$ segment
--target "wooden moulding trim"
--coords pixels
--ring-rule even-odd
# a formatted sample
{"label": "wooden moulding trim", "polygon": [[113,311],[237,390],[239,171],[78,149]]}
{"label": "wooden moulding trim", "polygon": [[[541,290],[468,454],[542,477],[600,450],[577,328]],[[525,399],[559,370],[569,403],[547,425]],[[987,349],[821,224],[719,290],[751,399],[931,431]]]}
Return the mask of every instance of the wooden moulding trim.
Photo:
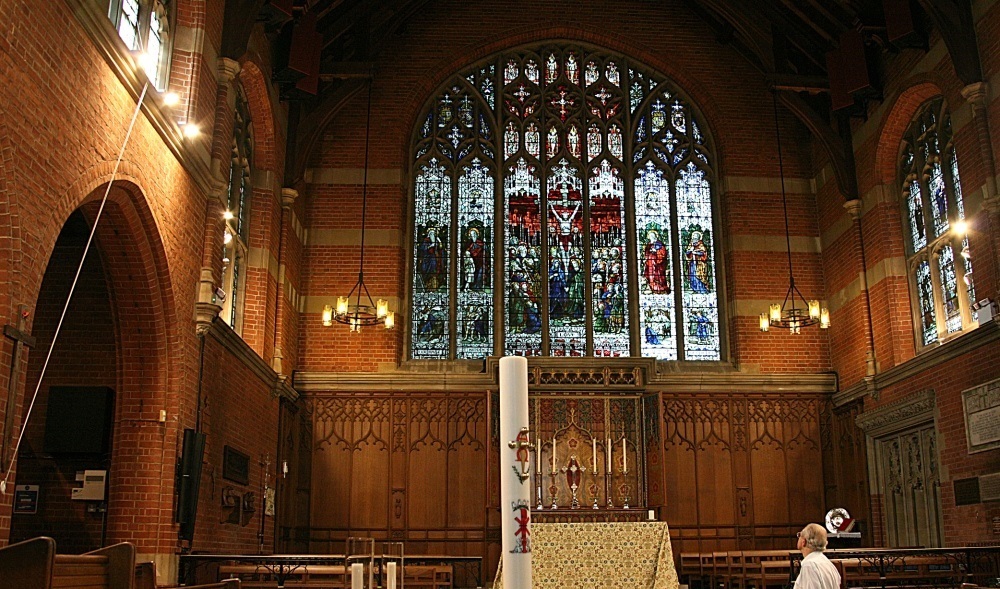
{"label": "wooden moulding trim", "polygon": [[929,422],[933,419],[936,405],[935,394],[932,388],[918,392],[886,405],[863,413],[857,416],[855,420],[858,427],[863,430],[868,437],[878,438],[890,433],[902,431],[914,426]]}
{"label": "wooden moulding trim", "polygon": [[[133,100],[137,100],[145,82],[145,75],[138,75],[132,57],[121,49],[122,45],[117,33],[105,12],[98,9],[99,4],[90,0],[64,0],[79,23],[96,48]],[[212,186],[217,182],[213,177],[205,159],[198,156],[197,149],[185,143],[177,124],[160,107],[156,98],[148,95],[157,93],[152,84],[143,103],[142,109],[151,125],[163,140],[164,144],[174,155],[206,197],[212,193]]]}
{"label": "wooden moulding trim", "polygon": [[924,351],[912,358],[877,375],[873,379],[861,381],[834,395],[833,400],[835,406],[839,407],[870,394],[876,397],[879,390],[913,377],[981,347],[993,344],[1000,339],[1000,323],[994,320],[942,344]]}
{"label": "wooden moulding trim", "polygon": [[[831,374],[781,374],[709,373],[704,374],[688,373],[659,374],[648,380],[643,374],[635,386],[572,383],[573,380],[584,380],[607,369],[616,374],[628,368],[599,364],[589,364],[585,370],[546,362],[547,366],[541,369],[548,373],[556,372],[567,375],[566,381],[530,385],[534,391],[553,391],[630,394],[635,395],[658,392],[679,393],[833,393],[836,388],[836,377]],[[294,388],[299,392],[369,391],[392,392],[420,392],[498,390],[496,371],[488,369],[485,373],[408,372],[370,373],[295,372]],[[582,373],[579,379],[573,378],[577,369]],[[529,372],[539,367],[529,365]],[[652,362],[637,358],[632,361]]]}

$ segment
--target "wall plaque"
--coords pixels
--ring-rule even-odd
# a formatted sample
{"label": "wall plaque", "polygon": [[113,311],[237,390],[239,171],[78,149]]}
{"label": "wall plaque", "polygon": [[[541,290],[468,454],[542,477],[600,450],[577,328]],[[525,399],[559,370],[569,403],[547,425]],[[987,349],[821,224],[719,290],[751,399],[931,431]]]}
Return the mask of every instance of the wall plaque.
{"label": "wall plaque", "polygon": [[223,478],[244,485],[249,485],[250,461],[250,457],[242,453],[227,445],[224,446],[223,467]]}
{"label": "wall plaque", "polygon": [[962,392],[962,396],[968,447],[968,452],[972,453],[984,451],[1000,447],[1000,378]]}
{"label": "wall plaque", "polygon": [[980,503],[980,490],[978,477],[971,477],[973,478],[959,479],[954,481],[954,486],[955,502],[956,506],[970,505]]}
{"label": "wall plaque", "polygon": [[988,475],[984,475],[980,477],[980,492],[982,502],[993,501],[1000,501],[1000,472]]}

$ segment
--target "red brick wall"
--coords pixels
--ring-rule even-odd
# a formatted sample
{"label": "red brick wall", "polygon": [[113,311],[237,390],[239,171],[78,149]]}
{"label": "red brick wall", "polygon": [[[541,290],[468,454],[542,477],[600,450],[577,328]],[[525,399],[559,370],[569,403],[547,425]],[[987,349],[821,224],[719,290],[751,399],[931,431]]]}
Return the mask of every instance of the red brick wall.
{"label": "red brick wall", "polygon": [[[775,179],[779,176],[771,95],[762,76],[732,49],[716,43],[711,28],[679,2],[669,7],[631,2],[626,10],[609,10],[604,2],[582,2],[568,8],[564,2],[513,2],[496,9],[449,0],[429,6],[407,24],[407,34],[389,38],[376,63],[373,87],[370,167],[403,170],[403,185],[370,185],[367,228],[408,232],[409,139],[427,101],[447,78],[497,51],[529,42],[558,39],[588,42],[624,54],[662,72],[689,95],[716,147],[715,165],[720,179],[732,176]],[[321,327],[317,306],[302,316],[300,369],[322,371],[375,371],[381,363],[394,363],[405,355],[402,345],[408,315],[405,302],[396,318],[397,333],[365,336],[363,351],[344,326]],[[759,334],[757,316],[730,317],[730,359],[748,369],[766,372],[817,372],[831,369],[828,335],[819,331],[798,337],[782,334]],[[787,261],[783,252],[727,251],[724,260],[731,298],[781,300],[787,287]],[[359,92],[330,123],[308,160],[311,167],[360,169],[364,166],[365,92]],[[771,235],[784,233],[780,192],[731,192],[720,197],[721,231],[728,236]],[[357,279],[358,247],[310,245],[306,249],[305,294],[310,297],[333,297],[347,293]],[[310,184],[304,193],[309,200],[305,217],[310,229],[360,229],[361,186]],[[365,281],[373,295],[404,296],[408,249],[402,245],[366,247]],[[781,118],[785,174],[788,179],[810,179],[812,165],[808,133],[782,108]],[[792,235],[818,237],[816,202],[813,194],[788,194]],[[823,295],[824,280],[820,255],[797,253],[793,254],[799,288],[810,297]],[[607,31],[629,31],[627,38]]]}
{"label": "red brick wall", "polygon": [[[144,114],[138,118],[129,144],[91,253],[104,267],[103,291],[98,291],[93,272],[86,275],[65,341],[56,351],[42,390],[64,379],[108,384],[117,390],[112,466],[105,541],[134,541],[140,553],[175,553],[179,548],[174,520],[174,474],[184,428],[195,427],[199,387],[199,342],[195,332],[194,312],[200,269],[208,260],[216,264],[216,243],[221,247],[220,212],[166,145]],[[70,10],[58,3],[0,4],[0,17],[14,33],[0,38],[0,266],[0,278],[7,286],[0,293],[0,323],[13,323],[16,305],[25,302],[33,310],[31,329],[40,342],[22,367],[33,366],[22,386],[34,387],[52,305],[61,303],[41,283],[64,278],[68,267],[55,252],[56,239],[70,213],[102,195],[136,103]],[[205,369],[215,380],[201,391],[212,404],[204,422],[209,438],[201,511],[193,549],[256,552],[259,512],[251,525],[234,530],[219,522],[219,488],[213,489],[208,472],[221,469],[221,448],[229,443],[253,457],[250,490],[260,490],[259,457],[276,453],[277,401],[270,398],[273,373],[249,370],[250,362],[217,342],[209,344]],[[189,145],[188,159],[201,159],[213,143],[214,121],[232,119],[226,106],[217,118],[217,66],[206,59],[220,44],[224,3],[193,0],[178,3],[177,25],[204,30],[204,54],[174,55],[170,87],[191,100],[172,116],[198,122],[204,134]],[[257,351],[269,365],[276,305],[276,283],[269,274],[254,293],[257,307],[249,332],[259,333]],[[261,121],[274,121],[257,134],[262,146],[271,146],[271,169],[275,178],[282,178],[284,117],[262,112]],[[268,191],[269,204],[261,212],[260,246],[276,256],[279,227],[276,201]],[[11,532],[11,494],[0,496],[0,544],[6,544]],[[90,530],[89,514],[41,515]],[[96,537],[90,536],[60,542],[60,551],[82,549]],[[0,349],[4,378],[10,363],[11,346],[5,338]],[[44,402],[29,425],[36,436],[44,425]],[[297,324],[293,319],[281,328],[294,341]],[[0,422],[3,418],[8,386],[0,390]],[[26,410],[23,395],[14,404],[18,420]],[[266,40],[257,32],[258,54],[267,54]],[[82,209],[91,222],[97,213],[92,203]],[[53,490],[74,486],[72,480],[60,480]],[[35,467],[26,463],[24,477],[31,478]],[[264,82],[256,92],[275,94]],[[159,423],[159,410],[167,411],[167,423]],[[271,78],[267,70],[258,72],[261,81]],[[48,59],[58,49],[59,60]]]}

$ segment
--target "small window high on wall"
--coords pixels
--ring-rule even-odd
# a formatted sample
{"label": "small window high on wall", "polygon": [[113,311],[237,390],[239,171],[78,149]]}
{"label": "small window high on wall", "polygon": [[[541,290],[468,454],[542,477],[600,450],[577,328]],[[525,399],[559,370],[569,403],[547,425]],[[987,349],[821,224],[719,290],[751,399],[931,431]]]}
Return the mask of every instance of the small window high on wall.
{"label": "small window high on wall", "polygon": [[223,252],[223,288],[226,293],[221,316],[237,333],[242,333],[249,237],[250,206],[252,194],[253,133],[249,105],[242,85],[237,85],[237,91],[227,195],[227,210]]}
{"label": "small window high on wall", "polygon": [[648,356],[664,360],[722,360],[723,354],[714,198],[714,152],[692,105],[670,81],[640,63],[587,46],[549,43],[499,54],[452,77],[429,101],[414,132],[412,152],[413,235],[410,282],[409,356],[413,359],[475,359],[493,355],[592,357]]}
{"label": "small window high on wall", "polygon": [[129,51],[145,53],[148,57],[145,64],[147,76],[154,87],[160,92],[166,89],[169,71],[171,31],[170,22],[169,0],[111,0],[109,7],[109,17]]}
{"label": "small window high on wall", "polygon": [[977,325],[977,315],[972,309],[975,298],[972,261],[967,237],[961,229],[964,224],[965,213],[960,180],[958,156],[952,141],[951,118],[944,100],[937,97],[923,105],[915,116],[903,138],[899,164],[911,299],[918,349],[937,343]]}

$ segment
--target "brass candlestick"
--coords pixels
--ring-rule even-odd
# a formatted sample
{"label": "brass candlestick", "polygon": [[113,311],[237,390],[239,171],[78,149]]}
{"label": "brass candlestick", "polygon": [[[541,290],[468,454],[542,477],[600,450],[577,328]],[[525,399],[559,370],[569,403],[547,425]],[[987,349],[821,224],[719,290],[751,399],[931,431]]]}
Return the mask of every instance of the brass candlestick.
{"label": "brass candlestick", "polygon": [[571,508],[576,509],[580,507],[578,495],[579,483],[581,476],[586,472],[586,468],[578,466],[575,456],[572,456],[569,466],[560,468],[562,473],[567,475],[567,482],[571,492]]}
{"label": "brass candlestick", "polygon": [[597,478],[598,474],[595,465],[591,472],[592,484],[591,482],[590,490],[592,497],[593,502],[592,507],[594,510],[599,509],[598,501],[599,491],[598,493]]}
{"label": "brass candlestick", "polygon": [[557,494],[558,488],[556,484],[556,477],[557,473],[554,469],[549,472],[551,482],[549,488],[550,497],[551,501],[550,509],[558,509],[557,500]]}
{"label": "brass candlestick", "polygon": [[610,467],[605,473],[605,482],[607,501],[606,507],[609,509],[613,509],[615,507],[613,501],[613,491],[612,482],[613,474]]}

